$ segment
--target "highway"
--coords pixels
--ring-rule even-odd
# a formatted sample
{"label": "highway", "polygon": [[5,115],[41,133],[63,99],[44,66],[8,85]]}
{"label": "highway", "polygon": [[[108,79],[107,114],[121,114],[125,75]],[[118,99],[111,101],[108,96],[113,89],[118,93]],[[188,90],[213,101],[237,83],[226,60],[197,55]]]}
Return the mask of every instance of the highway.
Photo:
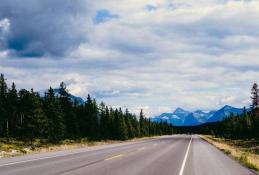
{"label": "highway", "polygon": [[90,147],[86,148],[55,152],[44,153],[28,155],[20,157],[8,158],[4,158],[0,159],[0,175],[251,175],[256,174],[251,171],[230,158],[211,145],[195,135],[173,135],[133,142],[128,142],[116,144]]}

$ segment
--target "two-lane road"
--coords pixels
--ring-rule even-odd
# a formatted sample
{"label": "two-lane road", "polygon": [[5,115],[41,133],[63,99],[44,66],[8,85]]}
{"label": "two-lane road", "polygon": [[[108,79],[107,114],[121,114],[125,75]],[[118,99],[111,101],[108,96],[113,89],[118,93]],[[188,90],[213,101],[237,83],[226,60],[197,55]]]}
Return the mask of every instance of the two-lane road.
{"label": "two-lane road", "polygon": [[183,135],[175,135],[141,141],[93,147],[68,151],[64,151],[40,154],[29,155],[21,157],[0,159],[0,175],[253,175],[254,173],[248,169],[245,168],[197,136]]}

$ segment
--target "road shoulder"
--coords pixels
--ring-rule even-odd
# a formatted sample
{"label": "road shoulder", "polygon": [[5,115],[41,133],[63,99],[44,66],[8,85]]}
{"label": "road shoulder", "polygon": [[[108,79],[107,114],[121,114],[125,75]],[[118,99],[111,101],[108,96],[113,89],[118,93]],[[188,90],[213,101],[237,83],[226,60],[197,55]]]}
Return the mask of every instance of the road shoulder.
{"label": "road shoulder", "polygon": [[202,139],[211,144],[223,152],[227,155],[241,163],[244,166],[250,169],[254,172],[258,174],[259,168],[259,155],[248,150],[238,144],[238,147],[235,141],[229,140],[224,139],[215,137],[210,135],[199,135]]}

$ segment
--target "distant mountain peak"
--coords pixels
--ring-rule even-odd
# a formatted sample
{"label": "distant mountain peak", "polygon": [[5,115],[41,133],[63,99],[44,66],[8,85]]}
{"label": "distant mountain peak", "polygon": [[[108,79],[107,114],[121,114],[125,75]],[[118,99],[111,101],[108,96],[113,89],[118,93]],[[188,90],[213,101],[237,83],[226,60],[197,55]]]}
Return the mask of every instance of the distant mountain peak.
{"label": "distant mountain peak", "polygon": [[228,109],[235,108],[229,105],[225,105],[222,109]]}
{"label": "distant mountain peak", "polygon": [[197,110],[192,113],[197,113],[203,114],[207,113],[201,110]]}
{"label": "distant mountain peak", "polygon": [[183,109],[178,107],[178,108],[175,109],[174,113],[189,113],[189,112]]}
{"label": "distant mountain peak", "polygon": [[191,112],[187,111],[181,108],[176,108],[176,110],[172,113],[164,113],[159,116],[155,117],[151,119],[156,122],[162,120],[177,126],[191,126],[209,122],[215,122],[220,121],[228,117],[232,114],[238,115],[242,114],[243,110],[242,108],[236,108],[229,105],[226,105],[221,108],[217,110],[209,111],[203,112],[205,111],[199,110],[195,110],[197,111]]}

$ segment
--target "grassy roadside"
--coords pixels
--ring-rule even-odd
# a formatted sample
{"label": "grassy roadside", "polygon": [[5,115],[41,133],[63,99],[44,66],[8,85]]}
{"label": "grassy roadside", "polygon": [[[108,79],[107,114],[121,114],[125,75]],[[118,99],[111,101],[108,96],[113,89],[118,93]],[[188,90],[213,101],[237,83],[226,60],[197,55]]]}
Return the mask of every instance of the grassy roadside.
{"label": "grassy roadside", "polygon": [[229,155],[238,161],[245,166],[258,172],[259,172],[259,141],[253,140],[233,140],[229,139],[219,138],[209,135],[200,135],[201,138],[210,143],[222,151],[226,154]]}
{"label": "grassy roadside", "polygon": [[43,142],[39,139],[35,139],[34,144],[33,142],[33,147],[28,143],[27,142],[19,141],[15,139],[11,139],[7,142],[5,138],[0,138],[0,158],[7,157],[12,157],[19,156],[27,154],[39,153],[48,152],[58,151],[74,149],[81,148],[85,148],[93,146],[104,145],[117,143],[130,142],[143,140],[153,138],[160,137],[158,136],[152,136],[154,137],[150,137],[136,138],[124,141],[110,140],[95,141],[91,141],[86,139],[74,140],[67,140],[69,139],[64,140],[57,144],[45,143]]}

